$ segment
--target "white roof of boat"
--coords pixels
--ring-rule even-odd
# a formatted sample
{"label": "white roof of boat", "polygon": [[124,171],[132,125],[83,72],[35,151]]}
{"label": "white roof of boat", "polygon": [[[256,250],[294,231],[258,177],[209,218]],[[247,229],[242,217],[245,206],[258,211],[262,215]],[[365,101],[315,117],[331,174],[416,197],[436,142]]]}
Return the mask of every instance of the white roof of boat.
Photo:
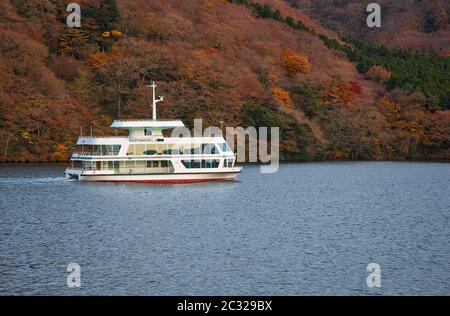
{"label": "white roof of boat", "polygon": [[126,129],[133,128],[139,128],[158,127],[166,129],[172,128],[181,127],[185,126],[183,122],[180,120],[115,120],[111,126],[113,128],[122,128]]}

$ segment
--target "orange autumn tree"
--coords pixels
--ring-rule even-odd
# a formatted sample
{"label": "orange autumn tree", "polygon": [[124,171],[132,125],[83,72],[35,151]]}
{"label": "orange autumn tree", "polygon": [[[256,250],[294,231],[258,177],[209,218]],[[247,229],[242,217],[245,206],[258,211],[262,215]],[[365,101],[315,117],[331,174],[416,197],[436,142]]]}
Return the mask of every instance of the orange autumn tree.
{"label": "orange autumn tree", "polygon": [[97,70],[104,66],[108,61],[108,54],[104,52],[99,52],[92,54],[89,58],[88,63],[91,67]]}
{"label": "orange autumn tree", "polygon": [[292,107],[292,100],[290,97],[289,92],[286,91],[280,88],[272,88],[271,93],[272,91],[273,96],[283,105],[288,107]]}
{"label": "orange autumn tree", "polygon": [[356,97],[361,97],[363,93],[363,89],[359,83],[355,81],[350,81],[348,82],[334,79],[331,83],[326,92],[324,99],[324,101],[330,102],[345,106],[352,102]]}
{"label": "orange autumn tree", "polygon": [[68,159],[68,151],[67,147],[63,144],[57,144],[55,147],[54,151],[51,154],[52,159],[57,162],[60,161],[64,161]]}
{"label": "orange autumn tree", "polygon": [[109,63],[113,62],[117,59],[119,54],[117,50],[113,49],[110,53],[104,52],[97,52],[91,55],[90,56],[88,60],[88,65],[92,67],[94,70],[98,70],[102,68]]}
{"label": "orange autumn tree", "polygon": [[312,66],[304,55],[297,53],[290,49],[283,49],[282,55],[283,65],[289,75],[294,75],[298,73],[308,74],[312,72]]}
{"label": "orange autumn tree", "polygon": [[123,34],[122,32],[114,29],[112,31],[111,29],[111,34],[112,36],[117,38],[122,36]]}
{"label": "orange autumn tree", "polygon": [[425,144],[430,144],[430,140],[424,127],[422,122],[417,121],[409,115],[403,115],[406,114],[402,110],[401,105],[388,99],[385,95],[378,100],[379,105],[384,109],[386,117],[388,121],[391,125],[394,128],[408,132],[411,135],[415,137],[421,141]]}

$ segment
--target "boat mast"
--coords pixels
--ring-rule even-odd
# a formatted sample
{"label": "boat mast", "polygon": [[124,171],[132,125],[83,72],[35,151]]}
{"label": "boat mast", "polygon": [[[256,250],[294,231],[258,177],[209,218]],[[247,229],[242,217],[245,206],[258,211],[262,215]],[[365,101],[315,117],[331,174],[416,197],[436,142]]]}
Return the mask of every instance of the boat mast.
{"label": "boat mast", "polygon": [[153,80],[151,85],[147,85],[147,87],[152,88],[152,119],[155,120],[156,120],[156,104],[164,100],[164,98],[163,96],[159,96],[159,99],[156,99],[156,88],[157,86]]}

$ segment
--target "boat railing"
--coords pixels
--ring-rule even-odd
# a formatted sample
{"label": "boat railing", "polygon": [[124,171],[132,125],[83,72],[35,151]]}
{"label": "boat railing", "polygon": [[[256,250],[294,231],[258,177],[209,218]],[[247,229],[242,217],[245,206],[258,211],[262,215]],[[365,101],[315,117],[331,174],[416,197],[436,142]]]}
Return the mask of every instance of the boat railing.
{"label": "boat railing", "polygon": [[114,171],[114,174],[126,175],[133,174],[137,174],[158,173],[170,173],[174,172],[174,168],[172,167],[160,167],[154,168],[140,167],[131,167],[133,168],[127,167],[111,168],[107,167],[99,168],[95,167],[89,167],[75,168],[69,167],[65,170],[72,171]]}
{"label": "boat railing", "polygon": [[88,139],[103,138],[101,139],[106,138],[121,138],[125,139],[129,137],[127,136],[81,136],[78,138],[83,139]]}
{"label": "boat railing", "polygon": [[71,155],[76,156],[117,156],[118,154],[118,152],[75,152]]}
{"label": "boat railing", "polygon": [[[117,119],[119,120],[114,120],[114,122],[145,122],[152,121],[154,120],[148,119]],[[181,120],[171,119],[159,119],[156,121],[171,122],[175,121],[179,121]]]}
{"label": "boat railing", "polygon": [[164,141],[164,137],[162,136],[130,136],[130,141],[133,142],[149,142]]}
{"label": "boat railing", "polygon": [[90,166],[92,167],[85,166],[87,167],[72,168],[68,168],[68,169],[80,171],[93,171],[108,170],[112,170],[114,169],[102,168],[98,168],[94,166],[95,167]]}

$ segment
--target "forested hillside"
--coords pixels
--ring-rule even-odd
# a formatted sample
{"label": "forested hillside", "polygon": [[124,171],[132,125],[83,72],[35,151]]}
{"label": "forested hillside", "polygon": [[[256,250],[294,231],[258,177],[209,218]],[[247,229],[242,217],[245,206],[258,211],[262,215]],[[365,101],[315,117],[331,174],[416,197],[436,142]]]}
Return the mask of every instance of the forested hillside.
{"label": "forested hillside", "polygon": [[310,160],[341,159],[450,159],[449,58],[403,50],[391,49],[353,37],[344,36],[322,26],[304,11],[286,1],[200,0],[132,0],[78,1],[82,9],[82,28],[68,28],[65,24],[67,2],[59,0],[34,1],[16,0],[0,0],[0,145],[2,161],[59,161],[68,159],[82,125],[85,134],[92,130],[95,135],[111,134],[109,126],[114,118],[141,118],[150,116],[150,95],[145,85],[152,79],[157,81],[166,101],[157,109],[160,118],[179,118],[192,125],[194,118],[203,118],[206,124],[220,126],[220,120],[226,125],[280,126],[282,159]]}
{"label": "forested hillside", "polygon": [[[350,0],[284,0],[292,6],[306,11],[324,26],[339,33],[361,37],[393,48],[412,49],[446,56],[450,55],[449,39],[450,35],[450,2],[446,0],[384,0],[372,1]],[[368,4],[374,2],[381,6],[382,28],[368,28],[363,17],[367,16],[366,8]]]}

